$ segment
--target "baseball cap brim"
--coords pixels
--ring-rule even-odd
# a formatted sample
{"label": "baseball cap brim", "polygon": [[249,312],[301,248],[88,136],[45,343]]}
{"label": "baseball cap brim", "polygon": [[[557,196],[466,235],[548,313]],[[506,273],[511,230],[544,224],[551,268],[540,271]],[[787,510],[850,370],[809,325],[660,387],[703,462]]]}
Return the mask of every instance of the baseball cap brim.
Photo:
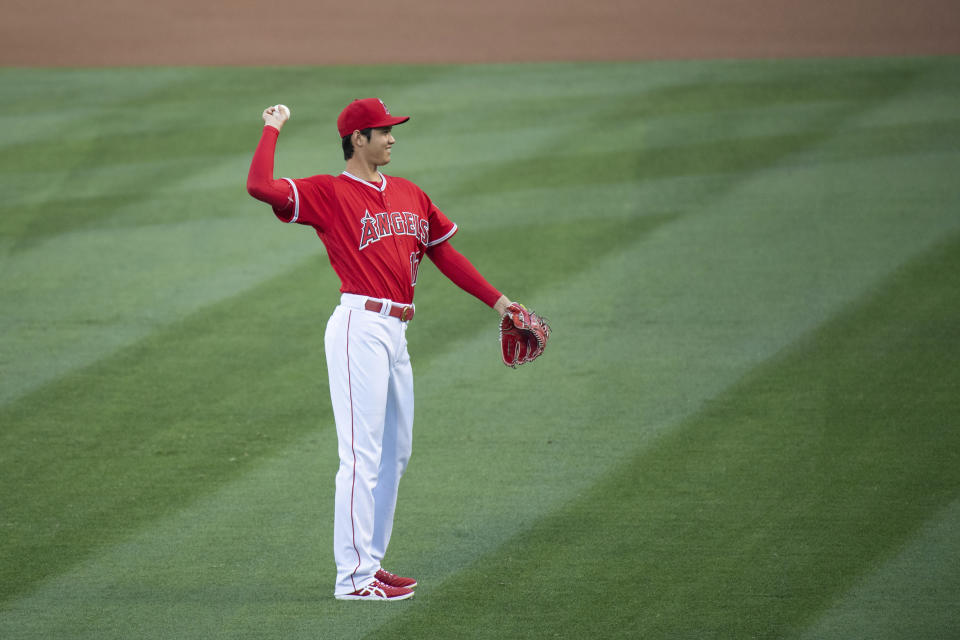
{"label": "baseball cap brim", "polygon": [[370,125],[370,128],[379,128],[390,127],[401,124],[409,120],[411,118],[408,116],[391,116],[374,124]]}

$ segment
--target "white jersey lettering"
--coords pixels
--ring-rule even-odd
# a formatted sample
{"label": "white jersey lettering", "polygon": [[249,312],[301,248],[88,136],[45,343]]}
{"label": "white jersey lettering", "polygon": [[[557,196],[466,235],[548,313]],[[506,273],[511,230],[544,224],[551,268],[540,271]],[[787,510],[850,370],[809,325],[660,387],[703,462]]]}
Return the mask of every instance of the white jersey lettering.
{"label": "white jersey lettering", "polygon": [[367,209],[360,221],[361,227],[360,232],[359,251],[385,237],[393,235],[416,237],[421,244],[426,245],[429,238],[429,221],[411,212],[379,212],[373,215]]}

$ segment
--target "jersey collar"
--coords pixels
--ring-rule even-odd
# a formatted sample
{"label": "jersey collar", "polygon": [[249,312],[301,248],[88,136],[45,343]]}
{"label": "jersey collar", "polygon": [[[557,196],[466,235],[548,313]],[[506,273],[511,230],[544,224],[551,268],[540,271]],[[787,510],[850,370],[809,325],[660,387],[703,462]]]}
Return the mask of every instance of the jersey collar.
{"label": "jersey collar", "polygon": [[381,179],[379,186],[364,180],[355,176],[347,171],[343,171],[341,175],[345,176],[356,181],[368,186],[378,191],[383,192],[385,189],[387,181],[385,176],[381,172],[377,171]]}

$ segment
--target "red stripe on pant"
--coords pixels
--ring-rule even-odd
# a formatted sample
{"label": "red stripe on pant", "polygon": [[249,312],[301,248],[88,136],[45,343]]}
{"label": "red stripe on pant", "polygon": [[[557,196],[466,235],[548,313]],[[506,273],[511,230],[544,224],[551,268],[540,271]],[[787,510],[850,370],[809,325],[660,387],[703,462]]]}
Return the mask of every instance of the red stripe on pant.
{"label": "red stripe on pant", "polygon": [[352,317],[352,310],[348,314],[348,319],[346,341],[346,356],[348,375],[348,386],[351,416],[351,450],[353,454],[353,472],[351,490],[350,509],[352,540],[354,548],[358,558],[358,562],[351,576],[351,581],[355,591],[357,590],[354,577],[361,564],[361,557],[356,545],[354,517],[354,499],[356,479],[356,457],[354,437],[354,411],[352,397],[352,384],[350,366],[350,352],[349,348],[350,342],[350,328]]}

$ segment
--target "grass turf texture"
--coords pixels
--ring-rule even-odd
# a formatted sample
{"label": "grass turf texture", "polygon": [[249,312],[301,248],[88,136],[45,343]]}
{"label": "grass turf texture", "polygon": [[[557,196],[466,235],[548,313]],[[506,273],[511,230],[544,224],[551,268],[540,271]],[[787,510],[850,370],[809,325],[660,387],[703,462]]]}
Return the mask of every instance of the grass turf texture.
{"label": "grass turf texture", "polygon": [[[960,288],[960,60],[932,59],[307,69],[2,70],[2,257],[0,365],[0,636],[14,638],[364,637],[381,631],[395,637],[948,637],[960,628],[954,604],[960,594],[958,380]],[[417,380],[418,417],[413,461],[403,484],[388,568],[419,577],[418,598],[389,608],[340,603],[331,598],[332,484],[336,461],[322,350],[322,326],[337,298],[335,278],[310,231],[282,226],[242,189],[263,106],[284,101],[295,116],[280,139],[277,174],[297,176],[342,168],[332,119],[346,101],[374,93],[414,119],[400,128],[391,171],[418,181],[463,229],[454,241],[496,286],[550,317],[556,334],[543,360],[512,372],[498,363],[493,315],[426,266],[409,335]]]}

